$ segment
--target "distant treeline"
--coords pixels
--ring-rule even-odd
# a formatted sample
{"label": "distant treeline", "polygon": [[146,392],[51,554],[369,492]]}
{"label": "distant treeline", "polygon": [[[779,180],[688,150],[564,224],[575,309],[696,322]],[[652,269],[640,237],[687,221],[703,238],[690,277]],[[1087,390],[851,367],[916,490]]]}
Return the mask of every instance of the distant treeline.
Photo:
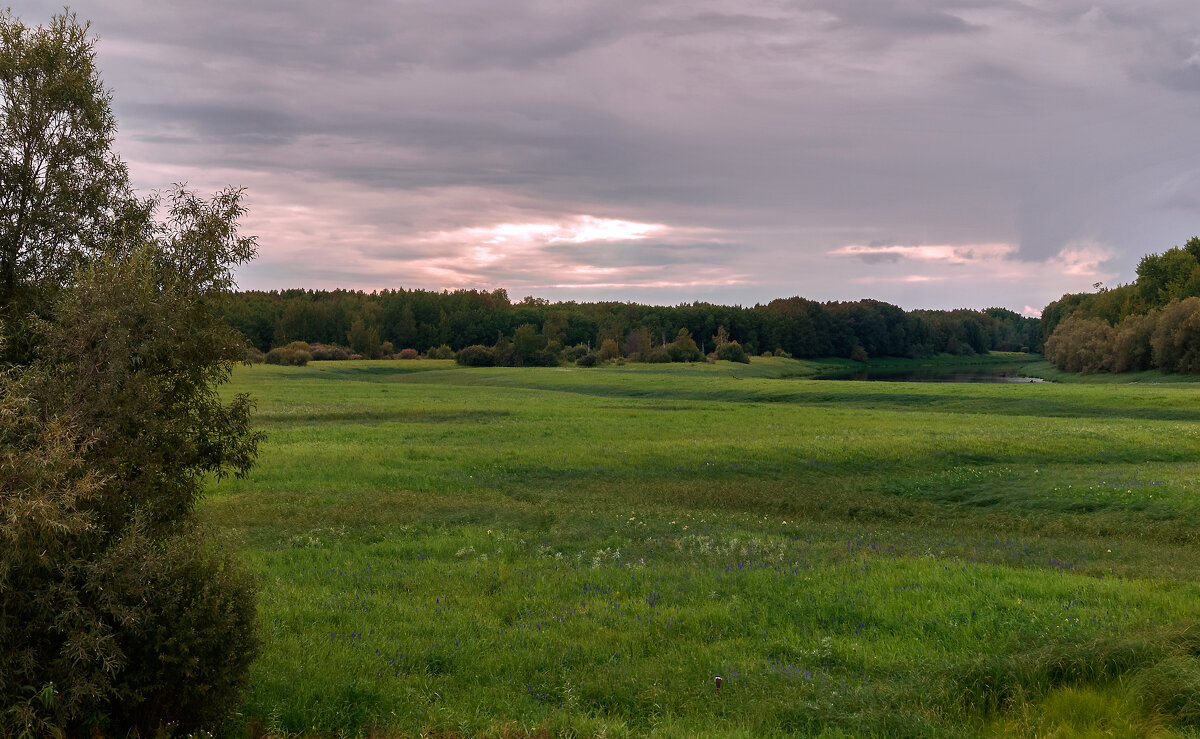
{"label": "distant treeline", "polygon": [[1200,373],[1200,238],[1194,237],[1183,246],[1143,257],[1138,266],[1136,281],[1109,289],[1097,285],[1097,292],[1065,295],[1045,308],[1041,328],[1046,358],[1062,370],[1083,373],[1136,371],[1156,368],[1165,372]]}
{"label": "distant treeline", "polygon": [[767,304],[748,307],[693,303],[669,307],[617,302],[557,303],[530,297],[514,303],[502,289],[492,291],[462,290],[443,292],[397,289],[378,292],[289,290],[265,292],[250,291],[233,294],[224,305],[225,317],[262,352],[297,341],[336,345],[345,344],[363,356],[380,356],[385,341],[395,353],[407,348],[422,351],[447,346],[456,351],[472,345],[491,346],[529,325],[555,345],[599,347],[607,338],[616,342],[623,356],[645,352],[644,343],[665,347],[685,328],[705,354],[715,349],[714,338],[722,328],[749,353],[779,352],[798,357],[918,357],[942,353],[961,354],[1025,350],[1038,346],[1038,321],[1006,309],[935,311],[910,311],[876,300],[821,303],[798,297],[774,300]]}

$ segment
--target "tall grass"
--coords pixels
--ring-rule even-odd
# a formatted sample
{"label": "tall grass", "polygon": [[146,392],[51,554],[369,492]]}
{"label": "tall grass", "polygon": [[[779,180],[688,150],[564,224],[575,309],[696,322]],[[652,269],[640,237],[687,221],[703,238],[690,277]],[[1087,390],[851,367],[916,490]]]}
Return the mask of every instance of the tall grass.
{"label": "tall grass", "polygon": [[831,382],[794,379],[819,369],[812,363],[757,358],[750,364],[550,369],[462,369],[449,362],[315,362],[304,368],[256,366],[238,370],[232,390],[254,393],[269,440],[251,478],[214,482],[202,514],[242,550],[261,577],[265,654],[257,663],[242,723],[270,734],[615,735],[906,735],[1183,730],[1195,723],[1197,551],[1200,389],[1188,386],[952,385]]}

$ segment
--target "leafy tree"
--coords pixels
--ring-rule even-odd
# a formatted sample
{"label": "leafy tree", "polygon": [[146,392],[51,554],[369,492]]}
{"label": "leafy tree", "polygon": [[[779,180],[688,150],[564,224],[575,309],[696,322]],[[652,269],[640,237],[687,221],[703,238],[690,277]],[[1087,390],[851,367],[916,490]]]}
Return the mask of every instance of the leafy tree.
{"label": "leafy tree", "polygon": [[672,362],[688,362],[699,361],[703,356],[697,346],[688,329],[684,328],[679,330],[677,337],[667,348]]}
{"label": "leafy tree", "polygon": [[607,361],[617,359],[620,355],[620,351],[617,342],[613,339],[609,338],[602,341],[599,352],[600,360]]}
{"label": "leafy tree", "polygon": [[1154,364],[1165,373],[1200,373],[1200,297],[1190,297],[1184,300],[1171,303],[1161,310],[1157,317],[1151,340]]}
{"label": "leafy tree", "polygon": [[[238,235],[242,192],[231,188],[207,200],[179,188],[164,200],[136,200],[126,189],[123,166],[108,149],[113,131],[108,99],[94,68],[92,39],[72,15],[57,16],[47,28],[27,29],[7,13],[0,15],[0,70],[4,107],[0,130],[4,175],[0,180],[0,290],[9,319],[0,325],[0,346],[29,339],[0,374],[0,728],[0,735],[23,734],[154,733],[170,723],[187,732],[214,724],[232,705],[255,652],[253,591],[249,577],[195,532],[191,514],[209,475],[244,474],[254,461],[260,436],[249,428],[251,402],[244,396],[224,400],[216,389],[246,352],[246,340],[215,314],[233,285],[232,267],[253,257],[255,240]],[[151,217],[161,206],[164,223]]]}
{"label": "leafy tree", "polygon": [[745,351],[738,341],[727,341],[717,345],[715,353],[718,360],[722,360],[749,364],[750,361]]}
{"label": "leafy tree", "polygon": [[565,311],[557,310],[547,311],[542,331],[548,342],[559,342],[560,344],[565,341],[569,324],[569,319],[568,315]]}
{"label": "leafy tree", "polygon": [[515,330],[512,345],[517,362],[526,366],[535,364],[535,355],[546,347],[547,343],[546,337],[538,333],[536,327],[531,324],[523,324]]}
{"label": "leafy tree", "polygon": [[378,359],[381,353],[381,344],[378,330],[373,327],[368,328],[361,317],[354,320],[347,334],[348,343],[354,352],[371,359]]}
{"label": "leafy tree", "polygon": [[40,291],[66,283],[75,267],[97,249],[131,205],[125,167],[109,149],[117,128],[109,106],[110,95],[101,83],[94,61],[94,42],[87,24],[80,24],[73,14],[56,15],[47,26],[28,27],[8,11],[0,11],[0,142],[0,258],[0,309],[7,313],[18,296],[18,288]]}
{"label": "leafy tree", "polygon": [[1061,323],[1045,344],[1045,358],[1064,371],[1086,374],[1113,370],[1114,359],[1112,352],[1114,333],[1112,327],[1102,320],[1072,316]]}

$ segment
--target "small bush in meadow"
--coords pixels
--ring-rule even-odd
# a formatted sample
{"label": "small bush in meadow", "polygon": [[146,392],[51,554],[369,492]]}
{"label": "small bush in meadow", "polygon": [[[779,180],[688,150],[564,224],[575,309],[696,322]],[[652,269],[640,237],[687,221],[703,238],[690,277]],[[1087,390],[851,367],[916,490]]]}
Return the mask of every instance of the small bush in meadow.
{"label": "small bush in meadow", "polygon": [[313,359],[309,344],[297,341],[289,344],[284,347],[277,347],[270,350],[265,357],[265,363],[288,366],[303,366]]}
{"label": "small bush in meadow", "polygon": [[426,356],[430,359],[455,359],[455,352],[448,344],[443,344],[437,347],[432,347],[426,352]]}
{"label": "small bush in meadow", "polygon": [[265,354],[253,346],[248,346],[245,351],[244,362],[248,364],[260,364],[265,362]]}
{"label": "small bush in meadow", "polygon": [[773,353],[774,357],[792,358],[792,354],[789,352],[781,348],[776,348]]}
{"label": "small bush in meadow", "polygon": [[477,367],[492,366],[495,364],[495,355],[492,348],[481,345],[471,345],[460,350],[455,356],[455,361],[460,365]]}
{"label": "small bush in meadow", "polygon": [[598,354],[594,352],[587,352],[574,361],[576,365],[582,367],[593,367],[600,363],[600,358]]}
{"label": "small bush in meadow", "polygon": [[417,350],[410,348],[405,348],[399,353],[398,358],[404,360],[414,360],[420,358],[419,352]]}
{"label": "small bush in meadow", "polygon": [[348,360],[353,352],[347,347],[340,345],[330,344],[312,343],[309,350],[313,361]]}
{"label": "small bush in meadow", "polygon": [[718,347],[715,353],[718,360],[744,363],[749,364],[749,359],[746,353],[740,344],[734,340],[723,344]]}

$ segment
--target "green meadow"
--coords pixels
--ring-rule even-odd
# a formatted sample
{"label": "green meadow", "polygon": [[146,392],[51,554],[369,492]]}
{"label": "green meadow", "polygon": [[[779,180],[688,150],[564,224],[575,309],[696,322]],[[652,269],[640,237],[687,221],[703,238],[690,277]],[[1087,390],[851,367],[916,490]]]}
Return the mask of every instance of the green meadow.
{"label": "green meadow", "polygon": [[755,358],[751,364],[465,369],[446,361],[315,362],[301,368],[260,365],[238,368],[227,390],[257,397],[257,423],[269,435],[250,477],[213,481],[200,516],[239,552],[260,580],[259,629],[263,643],[233,735],[378,736],[1188,736],[1200,728],[1200,386],[1186,383],[992,385],[815,381],[807,378],[826,366],[795,360]]}

